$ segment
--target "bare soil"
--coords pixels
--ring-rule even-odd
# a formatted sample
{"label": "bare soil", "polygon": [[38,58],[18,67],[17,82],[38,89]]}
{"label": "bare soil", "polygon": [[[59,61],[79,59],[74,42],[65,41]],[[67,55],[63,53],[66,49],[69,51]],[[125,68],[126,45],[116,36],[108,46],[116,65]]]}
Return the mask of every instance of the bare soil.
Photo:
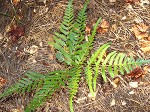
{"label": "bare soil", "polygon": [[[59,26],[62,20],[63,14],[69,0],[44,0],[47,2],[39,2],[42,0],[23,0],[16,5],[18,6],[13,6],[11,2],[6,0],[1,0],[0,7],[0,72],[0,76],[7,80],[7,82],[4,86],[0,88],[0,94],[9,86],[16,82],[28,71],[35,71],[39,73],[43,74],[59,69],[63,69],[64,65],[60,64],[55,58],[55,51],[47,43],[48,39],[52,38],[52,34],[56,31],[59,31]],[[132,11],[127,7],[127,3],[123,0],[118,0],[114,3],[110,3],[109,0],[91,0],[89,5],[87,9],[87,17],[88,15],[87,23],[90,23],[93,19],[101,17],[109,22],[110,26],[116,24],[116,29],[112,29],[110,28],[108,32],[104,34],[97,34],[95,38],[94,48],[92,52],[96,50],[98,47],[107,42],[112,42],[111,46],[110,51],[115,50],[119,52],[123,52],[129,55],[131,53],[137,57],[141,57],[146,59],[150,59],[150,53],[143,53],[140,49],[139,42],[132,33],[129,29],[137,23],[136,19],[139,18],[143,22],[149,26],[150,20],[150,11],[149,4],[145,4],[143,7],[138,4],[131,4],[133,9]],[[109,83],[111,82],[104,83],[100,77],[97,82],[98,86],[97,93],[95,100],[93,100],[88,97],[89,91],[83,74],[80,83],[79,91],[74,99],[74,104],[75,112],[150,112],[150,73],[147,73],[144,78],[137,79],[140,84],[138,88],[131,88],[128,83],[135,80],[127,79],[122,76],[121,82],[117,88],[115,88]],[[43,104],[40,108],[37,108],[36,112],[69,112],[69,100],[68,96],[69,94],[67,90],[62,88],[62,89],[53,95],[52,99],[47,99],[47,102]],[[27,104],[32,96],[32,94],[22,95],[12,96],[0,100],[0,112],[23,112],[23,109]],[[25,29],[25,35],[20,37],[17,42],[13,42],[11,37],[7,31],[12,24],[22,25]],[[85,0],[74,0],[74,8],[76,13],[80,10],[85,2]],[[16,17],[20,16],[24,16],[16,23]],[[15,8],[16,12],[15,14],[13,8]],[[110,104],[115,101],[114,105]],[[127,19],[123,19],[124,16]],[[129,93],[133,92],[133,94]]]}

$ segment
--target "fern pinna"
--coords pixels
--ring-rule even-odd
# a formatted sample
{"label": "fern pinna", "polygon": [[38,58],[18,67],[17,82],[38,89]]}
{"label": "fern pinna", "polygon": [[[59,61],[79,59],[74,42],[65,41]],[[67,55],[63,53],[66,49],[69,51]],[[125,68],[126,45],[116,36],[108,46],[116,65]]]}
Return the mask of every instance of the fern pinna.
{"label": "fern pinna", "polygon": [[70,98],[70,111],[72,112],[74,111],[73,106],[73,99],[77,92],[81,75],[85,70],[86,78],[91,94],[94,96],[94,92],[96,91],[96,81],[99,74],[101,74],[105,82],[107,79],[106,72],[107,70],[112,78],[119,73],[124,74],[125,71],[130,72],[133,68],[142,64],[150,62],[150,60],[139,59],[135,61],[133,57],[126,57],[126,55],[122,53],[118,53],[114,51],[110,53],[105,57],[106,51],[110,46],[110,43],[105,44],[100,47],[90,58],[87,58],[93,46],[94,37],[96,33],[96,30],[101,20],[101,18],[96,22],[91,35],[87,37],[89,41],[85,40],[85,36],[84,31],[85,31],[86,15],[86,10],[89,0],[87,0],[85,4],[79,13],[76,19],[74,19],[73,5],[72,4],[73,0],[70,0],[68,5],[65,11],[64,17],[61,25],[60,26],[60,32],[56,32],[53,37],[55,42],[49,44],[53,45],[56,50],[56,57],[61,64],[62,62],[66,64],[66,69],[64,70],[54,71],[44,75],[33,72],[26,73],[24,78],[23,78],[17,83],[5,90],[3,94],[0,95],[0,99],[4,97],[8,96],[14,93],[20,93],[24,94],[26,92],[31,92],[33,89],[36,92],[32,100],[30,101],[25,109],[25,112],[30,112],[34,110],[45,102],[47,98],[51,98],[54,92],[59,89],[63,86],[69,88]]}

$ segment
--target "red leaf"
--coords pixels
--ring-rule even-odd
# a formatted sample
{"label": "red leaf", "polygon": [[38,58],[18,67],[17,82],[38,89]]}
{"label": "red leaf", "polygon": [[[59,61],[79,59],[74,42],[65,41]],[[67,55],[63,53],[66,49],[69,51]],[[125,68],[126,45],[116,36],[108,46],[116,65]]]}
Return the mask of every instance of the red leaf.
{"label": "red leaf", "polygon": [[22,36],[24,36],[25,32],[25,28],[22,26],[16,26],[18,27],[14,27],[9,31],[11,38],[12,36],[12,41],[15,42]]}
{"label": "red leaf", "polygon": [[145,75],[142,69],[138,67],[134,69],[130,72],[131,73],[126,74],[126,76],[132,79],[137,79]]}
{"label": "red leaf", "polygon": [[5,82],[6,84],[6,79],[5,79],[1,77],[0,78],[0,87],[4,86]]}

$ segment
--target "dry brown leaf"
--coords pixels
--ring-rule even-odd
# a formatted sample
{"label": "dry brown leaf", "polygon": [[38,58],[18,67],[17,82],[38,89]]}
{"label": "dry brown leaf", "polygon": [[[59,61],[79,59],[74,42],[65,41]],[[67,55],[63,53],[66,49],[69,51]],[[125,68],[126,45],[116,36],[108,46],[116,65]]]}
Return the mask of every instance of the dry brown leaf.
{"label": "dry brown leaf", "polygon": [[87,24],[85,30],[85,32],[88,36],[90,34],[93,26],[92,24]]}
{"label": "dry brown leaf", "polygon": [[150,41],[150,36],[146,39],[149,41]]}
{"label": "dry brown leaf", "polygon": [[115,106],[116,102],[115,99],[112,99],[111,104],[110,102],[110,106]]}
{"label": "dry brown leaf", "polygon": [[20,1],[21,0],[12,0],[13,4],[16,6]]}
{"label": "dry brown leaf", "polygon": [[148,66],[149,65],[143,67],[144,74],[145,73],[146,75],[149,71],[150,73],[150,65]]}
{"label": "dry brown leaf", "polygon": [[148,37],[148,35],[147,31],[149,27],[150,26],[145,25],[144,23],[140,23],[140,24],[134,26],[129,30],[132,31],[137,39],[141,39],[145,37]]}
{"label": "dry brown leaf", "polygon": [[100,34],[105,33],[107,32],[110,25],[109,24],[106,20],[103,19],[101,23],[97,29],[97,33],[102,33]]}
{"label": "dry brown leaf", "polygon": [[120,78],[118,77],[116,77],[116,79],[115,77],[112,83],[112,84],[114,87],[114,88],[118,87],[118,86],[120,82]]}
{"label": "dry brown leaf", "polygon": [[0,78],[0,89],[3,85],[4,87],[4,83],[5,84],[7,80],[1,77]]}
{"label": "dry brown leaf", "polygon": [[149,53],[150,51],[150,35],[147,39],[146,37],[145,40],[143,39],[139,41],[139,44],[141,48],[140,48],[143,52],[144,53]]}
{"label": "dry brown leaf", "polygon": [[134,69],[130,72],[131,73],[126,74],[126,76],[132,79],[137,79],[144,76],[145,75],[142,69],[138,67]]}
{"label": "dry brown leaf", "polygon": [[140,48],[144,53],[149,53],[150,51],[150,46],[146,46],[148,47],[144,47]]}
{"label": "dry brown leaf", "polygon": [[111,31],[113,31],[113,32],[117,30],[117,25],[115,24],[114,23],[111,27]]}

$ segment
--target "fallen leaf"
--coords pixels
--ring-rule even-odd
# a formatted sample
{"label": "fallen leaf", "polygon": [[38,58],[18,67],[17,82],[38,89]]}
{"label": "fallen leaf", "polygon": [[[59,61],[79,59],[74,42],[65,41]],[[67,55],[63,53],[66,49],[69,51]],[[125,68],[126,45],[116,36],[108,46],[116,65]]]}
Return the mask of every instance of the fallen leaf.
{"label": "fallen leaf", "polygon": [[137,67],[130,72],[131,73],[126,74],[126,76],[132,79],[137,79],[144,76],[145,75],[142,69],[138,67]]}
{"label": "fallen leaf", "polygon": [[0,78],[0,89],[3,85],[4,87],[4,83],[5,84],[7,80],[1,77]]}
{"label": "fallen leaf", "polygon": [[140,49],[145,53],[149,53],[150,51],[150,46],[145,47],[141,48]]}
{"label": "fallen leaf", "polygon": [[146,75],[149,71],[150,73],[150,65],[148,66],[149,65],[143,67],[144,74],[145,73]]}
{"label": "fallen leaf", "polygon": [[111,104],[110,102],[110,106],[115,106],[116,102],[115,99],[112,99]]}
{"label": "fallen leaf", "polygon": [[116,31],[117,30],[117,26],[118,25],[114,24],[111,26],[111,31]]}
{"label": "fallen leaf", "polygon": [[138,86],[138,82],[129,82],[129,86],[133,88],[137,88]]}
{"label": "fallen leaf", "polygon": [[112,84],[114,88],[118,87],[118,86],[120,82],[120,78],[118,77],[116,77],[116,79],[115,77],[112,83]]}
{"label": "fallen leaf", "polygon": [[105,33],[107,32],[109,27],[109,23],[107,21],[103,19],[101,23],[97,29],[97,33],[102,33],[100,34]]}
{"label": "fallen leaf", "polygon": [[124,107],[127,103],[126,102],[126,101],[123,101],[121,102]]}
{"label": "fallen leaf", "polygon": [[13,4],[16,6],[20,1],[21,0],[12,0]]}
{"label": "fallen leaf", "polygon": [[37,52],[38,50],[38,46],[34,45],[33,45],[29,48],[30,49],[26,51],[30,54],[33,54]]}
{"label": "fallen leaf", "polygon": [[115,0],[109,0],[110,3],[115,3],[117,1]]}
{"label": "fallen leaf", "polygon": [[17,42],[20,37],[23,36],[24,36],[25,32],[25,28],[22,26],[13,26],[8,33],[10,34],[12,41],[13,42]]}
{"label": "fallen leaf", "polygon": [[149,41],[150,41],[150,36],[146,39]]}
{"label": "fallen leaf", "polygon": [[128,93],[130,94],[135,94],[135,90],[133,90]]}
{"label": "fallen leaf", "polygon": [[149,53],[150,51],[150,39],[149,41],[150,37],[147,38],[139,40],[139,44],[141,48],[140,48],[143,52],[144,53]]}
{"label": "fallen leaf", "polygon": [[90,35],[91,34],[92,26],[93,28],[92,24],[87,24],[85,29],[85,33],[88,35]]}
{"label": "fallen leaf", "polygon": [[147,31],[149,27],[150,26],[148,26],[143,23],[139,23],[141,24],[138,24],[134,26],[129,30],[134,33],[135,37],[140,40],[141,39],[145,37],[148,37],[148,35]]}

